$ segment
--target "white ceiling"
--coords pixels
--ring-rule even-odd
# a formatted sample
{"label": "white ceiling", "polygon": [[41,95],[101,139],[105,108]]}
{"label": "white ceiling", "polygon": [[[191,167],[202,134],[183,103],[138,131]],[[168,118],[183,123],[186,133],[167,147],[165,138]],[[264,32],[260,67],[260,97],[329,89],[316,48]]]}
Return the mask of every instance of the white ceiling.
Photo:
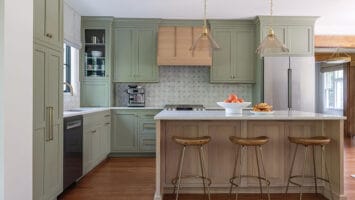
{"label": "white ceiling", "polygon": [[[73,8],[83,16],[110,16],[128,18],[163,18],[186,19],[201,19],[203,16],[203,0],[64,0]],[[274,0],[274,15],[297,16],[319,16],[316,26],[316,34],[334,34],[355,35],[355,0]],[[269,0],[207,0],[207,17],[210,19],[241,19],[252,18],[258,15],[269,15]]]}

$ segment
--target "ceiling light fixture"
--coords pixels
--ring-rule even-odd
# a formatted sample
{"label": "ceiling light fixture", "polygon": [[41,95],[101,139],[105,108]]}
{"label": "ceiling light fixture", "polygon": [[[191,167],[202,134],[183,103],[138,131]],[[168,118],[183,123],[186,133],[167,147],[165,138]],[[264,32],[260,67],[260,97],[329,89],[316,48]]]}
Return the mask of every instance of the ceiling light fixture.
{"label": "ceiling light fixture", "polygon": [[209,46],[212,48],[210,49],[218,49],[220,48],[216,41],[213,38],[209,31],[207,24],[207,16],[206,18],[207,9],[206,0],[204,0],[204,19],[203,30],[202,32],[196,40],[195,40],[190,48],[191,51],[194,51],[201,40],[206,40],[206,38],[209,42]]}
{"label": "ceiling light fixture", "polygon": [[273,0],[270,0],[270,11],[271,21],[267,36],[266,36],[260,44],[256,51],[258,54],[262,55],[266,49],[272,49],[274,53],[275,52],[289,52],[289,49],[277,38],[273,29],[272,30],[273,19],[272,21],[273,11]]}
{"label": "ceiling light fixture", "polygon": [[323,61],[323,63],[330,64],[339,64],[351,62],[351,57],[348,53],[344,52],[340,52],[341,50],[340,48],[336,48],[335,52],[333,52],[331,56],[327,59]]}

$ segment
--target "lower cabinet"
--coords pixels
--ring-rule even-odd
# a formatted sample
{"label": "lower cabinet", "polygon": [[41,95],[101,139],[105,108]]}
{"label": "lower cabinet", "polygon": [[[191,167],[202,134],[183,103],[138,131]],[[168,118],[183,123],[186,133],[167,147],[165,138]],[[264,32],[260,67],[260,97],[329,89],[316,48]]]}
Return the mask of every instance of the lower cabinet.
{"label": "lower cabinet", "polygon": [[162,110],[148,110],[144,109],[140,110],[121,110],[117,109],[112,111],[113,114],[112,119],[111,144],[111,153],[155,153],[155,125],[154,116]]}
{"label": "lower cabinet", "polygon": [[110,152],[110,143],[111,117],[110,111],[105,111],[101,112],[93,113],[84,115],[83,152],[83,176],[91,170],[107,157]]}

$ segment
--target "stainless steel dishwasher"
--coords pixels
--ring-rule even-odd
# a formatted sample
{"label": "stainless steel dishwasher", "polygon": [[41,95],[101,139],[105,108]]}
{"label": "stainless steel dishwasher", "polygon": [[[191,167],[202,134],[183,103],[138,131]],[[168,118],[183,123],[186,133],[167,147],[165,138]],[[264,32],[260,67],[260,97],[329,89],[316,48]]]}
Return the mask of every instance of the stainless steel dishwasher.
{"label": "stainless steel dishwasher", "polygon": [[63,151],[64,149],[63,156],[63,189],[65,189],[75,182],[82,176],[83,162],[83,116],[79,115],[80,116],[76,116],[64,118],[64,146]]}

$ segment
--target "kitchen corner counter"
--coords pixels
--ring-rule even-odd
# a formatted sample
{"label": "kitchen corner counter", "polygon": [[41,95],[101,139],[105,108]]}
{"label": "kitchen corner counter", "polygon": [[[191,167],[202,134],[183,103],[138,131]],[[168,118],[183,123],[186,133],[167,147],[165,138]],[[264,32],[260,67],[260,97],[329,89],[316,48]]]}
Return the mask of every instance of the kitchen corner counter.
{"label": "kitchen corner counter", "polygon": [[316,113],[296,111],[276,111],[272,114],[268,115],[258,115],[254,114],[249,111],[243,111],[243,114],[236,114],[226,115],[224,110],[217,110],[195,111],[168,111],[164,110],[156,115],[154,119],[157,120],[344,120],[347,118],[343,116],[329,115]]}

